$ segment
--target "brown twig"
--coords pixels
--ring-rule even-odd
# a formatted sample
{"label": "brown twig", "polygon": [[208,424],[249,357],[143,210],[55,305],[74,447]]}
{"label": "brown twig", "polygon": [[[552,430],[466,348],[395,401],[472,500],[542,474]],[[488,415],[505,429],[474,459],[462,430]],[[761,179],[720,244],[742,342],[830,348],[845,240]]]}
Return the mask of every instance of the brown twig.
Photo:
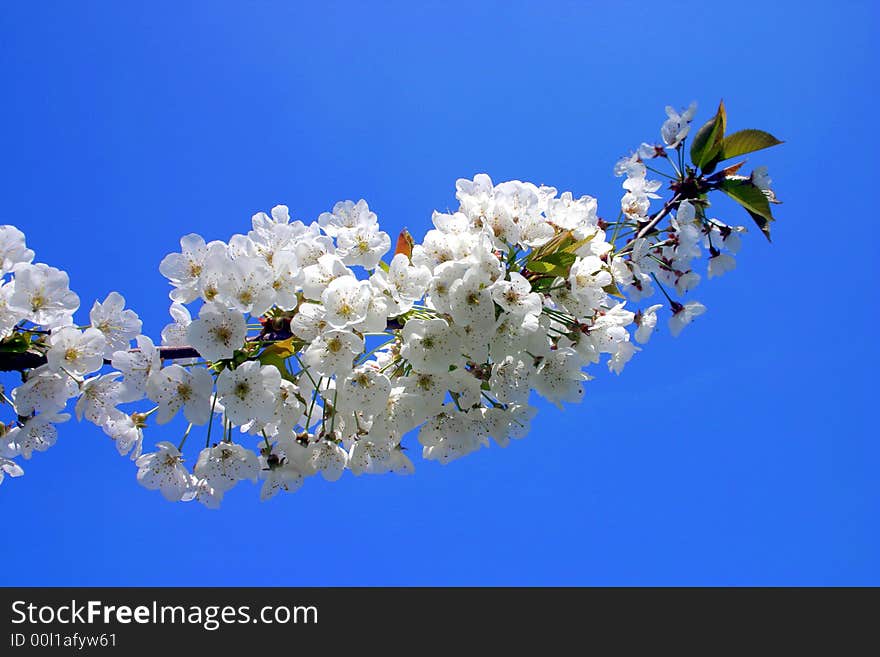
{"label": "brown twig", "polygon": [[[0,353],[0,371],[22,371],[39,367],[47,362],[46,355],[30,351],[16,353],[10,352]],[[194,358],[199,358],[201,354],[192,346],[165,346],[158,348],[161,360],[176,360]],[[104,363],[110,365],[110,359],[105,359]]]}
{"label": "brown twig", "polygon": [[[28,351],[26,352],[0,352],[0,371],[22,371],[39,367],[47,362],[45,355],[36,352]],[[196,348],[191,346],[159,346],[158,351],[162,360],[177,360],[197,358],[202,358]],[[278,332],[271,328],[265,329],[260,335],[249,338],[249,341],[274,342],[286,339],[291,336],[288,323],[287,328]],[[387,321],[387,331],[394,331],[402,328],[404,322],[399,318],[392,318]],[[105,358],[104,363],[109,366],[112,362]],[[129,351],[137,352],[137,348]]]}
{"label": "brown twig", "polygon": [[644,237],[654,229],[682,199],[681,198],[681,194],[675,194],[670,200],[666,202],[662,208],[656,213],[650,219],[637,233],[634,239],[639,239]]}

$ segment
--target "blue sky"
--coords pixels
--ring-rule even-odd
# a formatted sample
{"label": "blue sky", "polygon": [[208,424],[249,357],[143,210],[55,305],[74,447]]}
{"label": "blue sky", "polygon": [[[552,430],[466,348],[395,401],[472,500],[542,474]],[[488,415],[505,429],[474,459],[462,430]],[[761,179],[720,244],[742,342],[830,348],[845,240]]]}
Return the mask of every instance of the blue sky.
{"label": "blue sky", "polygon": [[[124,294],[155,336],[167,320],[167,287],[157,265],[187,231],[221,239],[246,230],[252,213],[286,202],[297,219],[312,220],[338,200],[366,198],[392,236],[405,225],[420,238],[434,209],[453,207],[455,179],[486,171],[496,180],[523,179],[598,197],[600,214],[614,214],[620,187],[610,170],[616,159],[643,140],[656,140],[665,104],[701,103],[700,123],[723,96],[732,128],[763,127],[787,142],[751,159],[769,166],[780,199],[772,246],[752,229],[734,273],[701,286],[696,295],[710,311],[675,340],[664,329],[619,377],[600,372],[580,407],[542,408],[530,436],[505,450],[492,447],[446,467],[418,461],[415,477],[345,477],[335,485],[311,479],[300,492],[263,504],[248,483],[228,494],[221,512],[166,501],[136,484],[134,468],[94,426],[67,423],[56,446],[25,464],[27,475],[0,485],[4,517],[1,585],[726,584],[880,584],[880,452],[874,423],[878,260],[873,244],[878,9],[869,2],[819,3],[375,3],[52,3],[5,3],[0,10],[0,118],[2,221],[22,228],[40,260],[66,269],[85,306],[114,288]],[[717,215],[740,222],[738,210],[719,202]]]}

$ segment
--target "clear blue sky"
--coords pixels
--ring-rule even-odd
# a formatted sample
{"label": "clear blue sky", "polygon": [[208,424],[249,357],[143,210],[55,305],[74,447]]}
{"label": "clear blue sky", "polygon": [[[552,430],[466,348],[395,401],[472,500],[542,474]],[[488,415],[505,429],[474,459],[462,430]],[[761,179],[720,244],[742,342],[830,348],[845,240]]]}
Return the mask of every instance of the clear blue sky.
{"label": "clear blue sky", "polygon": [[[454,179],[486,171],[496,180],[519,178],[599,197],[600,214],[614,214],[621,182],[610,173],[615,159],[642,140],[656,139],[665,104],[701,103],[700,122],[723,96],[733,128],[764,127],[788,143],[752,159],[769,165],[780,199],[772,246],[751,230],[735,272],[698,289],[710,312],[674,341],[664,329],[618,378],[601,372],[581,406],[542,410],[529,437],[504,450],[493,447],[448,466],[419,462],[416,477],[345,477],[335,485],[311,479],[300,492],[263,504],[249,483],[228,494],[220,513],[192,504],[173,505],[135,483],[135,469],[96,427],[67,423],[56,447],[26,463],[26,476],[0,485],[3,520],[0,584],[129,585],[550,584],[880,584],[880,454],[874,417],[877,356],[876,139],[878,9],[869,2],[667,3],[376,3],[221,3],[4,3],[0,11],[0,130],[2,221],[24,229],[40,260],[64,268],[86,304],[115,288],[125,295],[155,336],[167,320],[167,287],[157,265],[187,231],[222,239],[246,230],[252,213],[286,202],[296,218],[311,220],[338,200],[366,198],[392,235],[405,225],[419,237],[429,226],[431,210],[454,206]],[[152,439],[179,438],[175,427]]]}

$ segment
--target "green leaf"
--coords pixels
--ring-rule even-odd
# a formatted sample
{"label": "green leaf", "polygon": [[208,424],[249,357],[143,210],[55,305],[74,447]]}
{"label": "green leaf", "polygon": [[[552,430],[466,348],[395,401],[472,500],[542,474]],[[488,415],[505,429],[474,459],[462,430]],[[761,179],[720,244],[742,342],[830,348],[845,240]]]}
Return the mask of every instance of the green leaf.
{"label": "green leaf", "polygon": [[268,346],[263,350],[263,354],[270,353],[276,354],[282,358],[288,358],[298,351],[296,343],[297,341],[296,337],[291,337],[284,340],[279,340]]}
{"label": "green leaf", "polygon": [[557,253],[564,250],[568,246],[575,242],[572,231],[569,230],[560,232],[543,245],[532,251],[529,257],[531,261],[538,261],[549,255]]}
{"label": "green leaf", "polygon": [[571,266],[577,257],[574,253],[566,252],[557,252],[545,256],[533,261],[529,261],[526,266],[530,271],[537,273],[564,277],[568,275]]}
{"label": "green leaf", "polygon": [[747,209],[748,214],[750,215],[763,234],[764,234],[768,241],[772,241],[770,234],[770,221],[761,215],[751,211]]}
{"label": "green leaf", "polygon": [[290,373],[286,366],[285,359],[276,353],[264,353],[259,356],[259,362],[263,365],[272,365],[281,373],[282,378],[292,382],[296,382],[294,377]]}
{"label": "green leaf", "polygon": [[753,129],[746,129],[733,133],[723,139],[719,160],[724,160],[771,147],[783,143],[772,135],[764,131]]}
{"label": "green leaf", "polygon": [[576,253],[582,247],[589,243],[595,237],[596,233],[595,233],[581,240],[576,241],[566,246],[563,251],[570,253]]}
{"label": "green leaf", "polygon": [[286,365],[286,359],[296,353],[295,338],[290,338],[283,341],[279,341],[266,347],[261,353],[259,357],[259,362],[263,365],[273,365],[278,369],[284,379],[295,382],[294,378],[290,373]]}
{"label": "green leaf", "polygon": [[615,282],[613,282],[606,286],[602,290],[611,296],[616,297],[621,299],[625,299],[624,295],[620,291]]}
{"label": "green leaf", "polygon": [[552,287],[557,277],[551,276],[545,276],[532,281],[532,291],[542,293],[548,290]]}
{"label": "green leaf", "polygon": [[714,166],[713,159],[720,153],[726,128],[726,111],[722,100],[716,115],[698,130],[691,145],[690,154],[692,163],[706,173],[710,173]]}
{"label": "green leaf", "polygon": [[762,190],[754,185],[748,178],[738,177],[734,178],[727,178],[721,182],[720,189],[747,210],[764,235],[770,240],[769,223],[775,220],[772,215],[768,198]]}
{"label": "green leaf", "polygon": [[0,341],[0,352],[5,353],[22,353],[28,350],[31,345],[30,340],[21,333],[16,333]]}

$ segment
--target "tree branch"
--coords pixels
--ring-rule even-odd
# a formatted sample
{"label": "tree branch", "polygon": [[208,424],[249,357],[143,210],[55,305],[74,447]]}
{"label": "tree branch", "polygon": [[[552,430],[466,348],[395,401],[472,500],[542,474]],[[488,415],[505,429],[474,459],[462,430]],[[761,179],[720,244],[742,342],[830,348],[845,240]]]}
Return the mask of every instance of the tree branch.
{"label": "tree branch", "polygon": [[[5,352],[0,354],[0,371],[22,371],[39,367],[47,363],[45,355],[33,352]],[[158,348],[161,360],[173,360],[193,358],[199,358],[201,354],[192,346],[165,346]],[[104,363],[110,365],[110,360],[105,358]]]}
{"label": "tree branch", "polygon": [[33,352],[4,352],[0,354],[0,371],[22,371],[38,367],[46,363],[46,359],[45,355]]}
{"label": "tree branch", "polygon": [[[0,372],[7,371],[22,371],[39,367],[47,363],[45,354],[28,351],[26,352],[0,352]],[[159,346],[158,351],[162,360],[178,360],[196,358],[202,358],[197,349],[191,346]],[[266,332],[248,340],[271,341],[283,340],[291,336],[288,325],[287,331],[277,332]],[[386,330],[390,332],[401,329],[404,322],[400,317],[387,319]],[[104,365],[111,365],[110,359],[104,359]],[[136,348],[129,351],[138,351]]]}
{"label": "tree branch", "polygon": [[654,229],[667,214],[681,201],[681,194],[677,193],[668,201],[664,205],[638,232],[634,239],[639,239],[644,237]]}

